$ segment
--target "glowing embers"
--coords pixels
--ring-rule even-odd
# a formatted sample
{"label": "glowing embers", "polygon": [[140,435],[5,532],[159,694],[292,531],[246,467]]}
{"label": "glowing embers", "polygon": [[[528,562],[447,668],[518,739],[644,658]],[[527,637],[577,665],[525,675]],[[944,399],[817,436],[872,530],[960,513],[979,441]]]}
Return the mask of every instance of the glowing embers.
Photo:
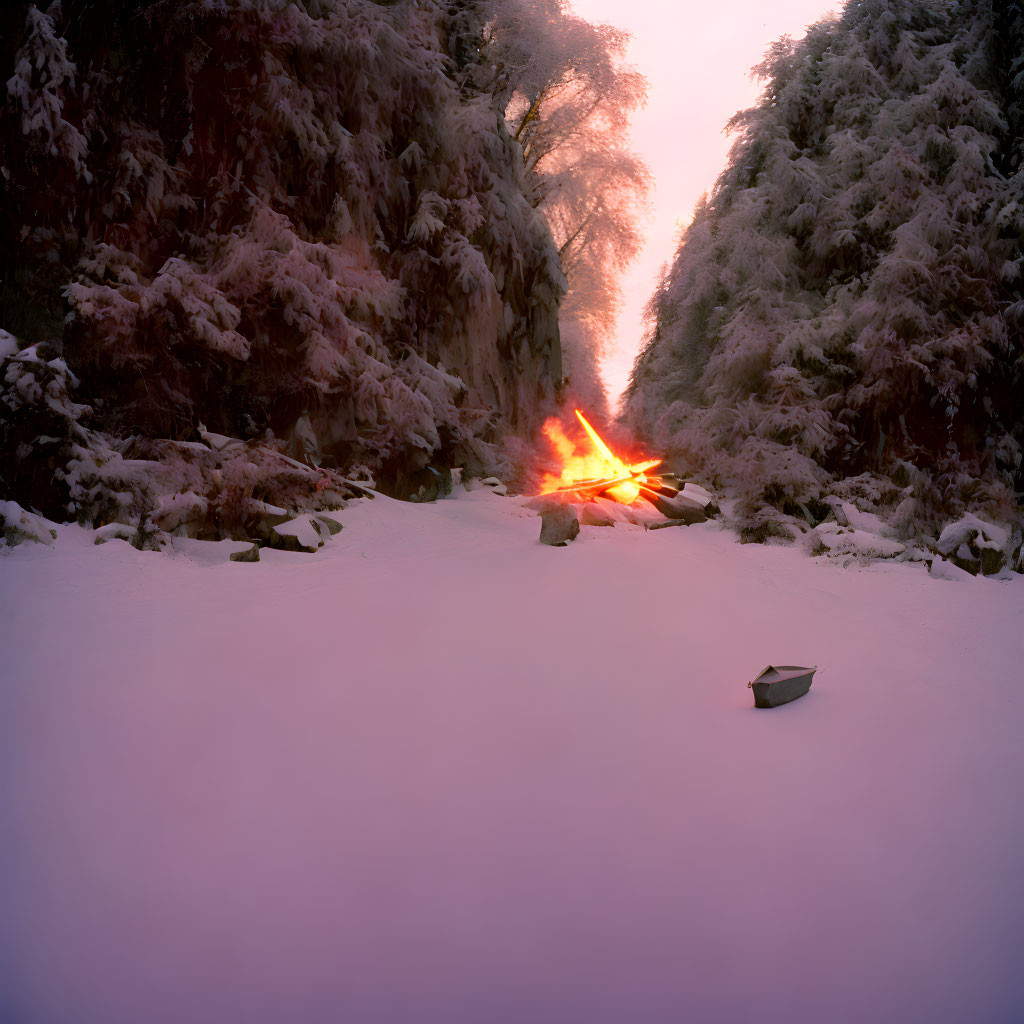
{"label": "glowing embers", "polygon": [[628,506],[662,486],[660,476],[649,476],[649,471],[660,465],[662,460],[650,458],[630,465],[615,455],[578,409],[574,411],[586,433],[590,449],[581,449],[565,432],[557,419],[548,419],[542,430],[554,447],[560,461],[560,475],[547,473],[542,480],[543,493],[563,493],[586,500],[600,496],[608,497]]}

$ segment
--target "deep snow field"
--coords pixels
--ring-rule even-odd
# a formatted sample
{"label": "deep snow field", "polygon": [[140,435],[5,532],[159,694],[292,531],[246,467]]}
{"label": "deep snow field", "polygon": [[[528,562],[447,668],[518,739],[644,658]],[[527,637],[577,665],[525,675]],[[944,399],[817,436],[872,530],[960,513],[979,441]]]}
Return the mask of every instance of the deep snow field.
{"label": "deep snow field", "polygon": [[[345,530],[315,556],[264,550],[258,565],[145,552],[65,526],[55,548],[26,544],[0,556],[0,1017],[3,1024],[767,1024],[1020,1022],[1024,1008],[1024,578],[935,580],[919,565],[840,566],[785,547],[744,546],[715,524],[663,530],[588,528],[565,550],[537,543],[539,522],[515,500],[476,490],[424,507],[377,497],[338,514]],[[809,695],[783,708],[755,711],[746,682],[771,661],[820,666]]]}

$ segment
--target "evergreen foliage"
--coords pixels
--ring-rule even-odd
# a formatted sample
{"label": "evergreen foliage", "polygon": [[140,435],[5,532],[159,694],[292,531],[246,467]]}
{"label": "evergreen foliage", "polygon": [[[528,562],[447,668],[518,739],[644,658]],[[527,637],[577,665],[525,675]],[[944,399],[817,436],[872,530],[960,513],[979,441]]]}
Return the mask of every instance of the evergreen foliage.
{"label": "evergreen foliage", "polygon": [[[9,332],[0,373],[0,492],[59,519],[70,513],[93,521],[150,512],[179,490],[215,502],[224,465],[195,452],[207,430],[246,441],[246,458],[236,467],[243,500],[296,498],[275,457],[289,449],[299,462],[372,475],[403,493],[450,465],[492,463],[505,433],[529,434],[550,411],[562,372],[557,317],[564,280],[549,229],[530,201],[520,150],[507,132],[499,100],[473,80],[484,13],[458,0],[376,3],[371,0],[120,0],[99,10],[88,0],[61,0],[42,10],[22,1],[5,5],[0,18],[0,68],[8,99],[0,118],[0,327]],[[106,474],[82,481],[83,450]]]}
{"label": "evergreen foliage", "polygon": [[785,514],[815,521],[826,513],[829,493],[871,501],[908,534],[972,509],[1003,519],[1015,515],[1015,490],[1022,490],[1022,355],[1024,228],[1024,169],[1020,164],[1024,87],[1020,3],[866,0],[848,3],[842,15],[812,27],[803,41],[779,40],[755,70],[767,83],[759,105],[736,116],[729,127],[738,134],[728,167],[696,213],[649,308],[650,337],[635,366],[626,402],[626,418],[652,443],[711,474],[741,497],[742,528],[751,539],[786,531]]}

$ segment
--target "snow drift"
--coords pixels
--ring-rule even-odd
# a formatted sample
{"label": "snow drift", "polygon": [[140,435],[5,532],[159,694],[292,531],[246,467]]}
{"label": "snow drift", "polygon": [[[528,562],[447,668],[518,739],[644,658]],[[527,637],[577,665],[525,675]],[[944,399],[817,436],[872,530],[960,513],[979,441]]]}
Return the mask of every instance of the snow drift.
{"label": "snow drift", "polygon": [[[525,1024],[677,1024],[681,1021],[777,1024],[1007,1024],[1023,1006],[1024,876],[1022,641],[1024,578],[938,580],[906,564],[844,569],[791,548],[744,544],[714,523],[673,530],[586,526],[566,550],[539,544],[537,519],[512,499],[456,489],[454,499],[418,506],[379,497],[339,513],[345,529],[316,555],[269,551],[253,566],[194,560],[225,545],[174,538],[189,554],[164,558],[63,525],[55,546],[19,545],[0,566],[0,1018],[50,1024],[281,1024]],[[746,682],[774,660],[819,665],[810,694],[780,709],[755,711]]]}

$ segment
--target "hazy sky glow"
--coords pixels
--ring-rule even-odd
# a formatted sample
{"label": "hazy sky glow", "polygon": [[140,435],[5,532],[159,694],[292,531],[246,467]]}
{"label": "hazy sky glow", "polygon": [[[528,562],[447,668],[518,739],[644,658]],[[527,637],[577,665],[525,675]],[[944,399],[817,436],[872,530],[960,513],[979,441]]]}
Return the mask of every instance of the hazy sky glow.
{"label": "hazy sky glow", "polygon": [[649,164],[655,181],[651,218],[647,228],[647,245],[625,279],[625,300],[615,345],[602,367],[611,402],[615,403],[625,386],[643,335],[643,312],[664,266],[673,255],[679,229],[687,223],[700,196],[711,188],[724,165],[731,142],[723,133],[724,125],[736,111],[753,105],[762,86],[749,78],[750,68],[759,63],[771,42],[784,34],[803,36],[806,26],[837,10],[840,4],[826,0],[728,0],[720,3],[656,0],[570,0],[575,11],[589,21],[614,24],[634,34],[628,58],[650,81],[648,106],[634,116],[633,147]]}

